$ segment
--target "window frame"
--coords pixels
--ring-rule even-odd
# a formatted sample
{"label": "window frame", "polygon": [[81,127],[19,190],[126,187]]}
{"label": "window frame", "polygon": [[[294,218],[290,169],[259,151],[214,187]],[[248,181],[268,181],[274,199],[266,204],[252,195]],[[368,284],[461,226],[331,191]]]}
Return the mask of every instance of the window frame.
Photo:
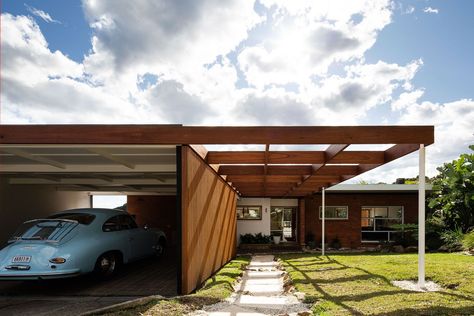
{"label": "window frame", "polygon": [[[325,208],[325,212],[327,212],[327,208],[329,207],[338,208],[345,208],[346,210],[346,216],[345,218],[335,217],[329,217],[325,216],[325,220],[348,220],[349,218],[349,207],[346,205],[337,205],[339,206],[331,205],[326,205]],[[319,212],[318,210],[319,216],[319,220],[322,220],[322,206],[319,206]]]}
{"label": "window frame", "polygon": [[[236,214],[237,220],[252,220],[250,221],[262,220],[262,206],[260,205],[239,205],[237,206],[236,207]],[[242,208],[242,214],[244,214],[244,209],[253,208],[257,208],[258,210],[259,217],[255,218],[246,218],[244,217],[240,218],[239,216],[238,209],[241,208]]]}
{"label": "window frame", "polygon": [[[360,229],[361,237],[361,243],[368,243],[381,242],[379,241],[375,241],[363,239],[363,233],[383,233],[387,234],[387,241],[392,241],[391,235],[397,231],[393,230],[377,230],[376,219],[393,220],[400,220],[400,224],[404,225],[405,221],[405,205],[363,205],[360,209],[361,212],[365,209],[386,208],[387,210],[387,217],[376,217],[375,214],[371,217],[362,217],[362,213],[361,216],[361,231]],[[393,217],[389,217],[390,211],[390,207],[397,207],[401,208],[401,217],[397,218]],[[373,230],[362,230],[362,220],[373,220]]]}

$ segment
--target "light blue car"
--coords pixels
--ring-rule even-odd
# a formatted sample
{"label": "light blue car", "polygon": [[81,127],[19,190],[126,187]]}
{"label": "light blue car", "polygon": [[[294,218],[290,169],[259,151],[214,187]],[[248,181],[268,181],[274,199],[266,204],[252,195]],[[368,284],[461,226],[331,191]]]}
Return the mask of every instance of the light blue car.
{"label": "light blue car", "polygon": [[92,272],[96,272],[102,277],[108,277],[114,274],[121,264],[129,262],[154,255],[159,256],[163,255],[166,245],[166,235],[161,231],[138,227],[133,217],[127,213],[120,210],[87,208],[89,209],[75,209],[57,213],[45,219],[38,219],[24,222],[10,240],[8,245],[0,251],[0,280],[29,280],[62,278],[75,276]]}

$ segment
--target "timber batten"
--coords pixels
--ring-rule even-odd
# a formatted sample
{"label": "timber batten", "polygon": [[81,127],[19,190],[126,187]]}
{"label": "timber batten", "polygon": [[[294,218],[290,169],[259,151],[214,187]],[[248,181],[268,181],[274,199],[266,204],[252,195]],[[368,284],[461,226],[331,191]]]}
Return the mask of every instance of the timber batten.
{"label": "timber batten", "polygon": [[231,187],[188,146],[181,146],[182,173],[181,196],[182,237],[181,250],[181,294],[188,294],[201,284],[214,273],[235,256],[236,250],[236,206],[237,194]]}

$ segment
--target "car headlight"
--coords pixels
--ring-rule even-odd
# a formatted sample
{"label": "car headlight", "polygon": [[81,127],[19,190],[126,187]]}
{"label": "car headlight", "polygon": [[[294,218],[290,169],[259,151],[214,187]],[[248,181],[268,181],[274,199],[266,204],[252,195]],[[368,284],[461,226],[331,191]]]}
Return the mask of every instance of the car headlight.
{"label": "car headlight", "polygon": [[57,257],[55,258],[53,258],[48,261],[55,264],[62,264],[66,262],[66,259],[65,258]]}

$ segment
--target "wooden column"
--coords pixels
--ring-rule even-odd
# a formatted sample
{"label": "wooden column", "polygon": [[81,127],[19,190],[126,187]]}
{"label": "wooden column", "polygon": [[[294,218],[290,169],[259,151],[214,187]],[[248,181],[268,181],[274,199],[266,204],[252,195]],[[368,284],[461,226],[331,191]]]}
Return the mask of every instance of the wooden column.
{"label": "wooden column", "polygon": [[305,246],[305,201],[302,197],[298,200],[299,208],[298,220],[299,228],[299,234],[298,238],[299,242],[302,247]]}

